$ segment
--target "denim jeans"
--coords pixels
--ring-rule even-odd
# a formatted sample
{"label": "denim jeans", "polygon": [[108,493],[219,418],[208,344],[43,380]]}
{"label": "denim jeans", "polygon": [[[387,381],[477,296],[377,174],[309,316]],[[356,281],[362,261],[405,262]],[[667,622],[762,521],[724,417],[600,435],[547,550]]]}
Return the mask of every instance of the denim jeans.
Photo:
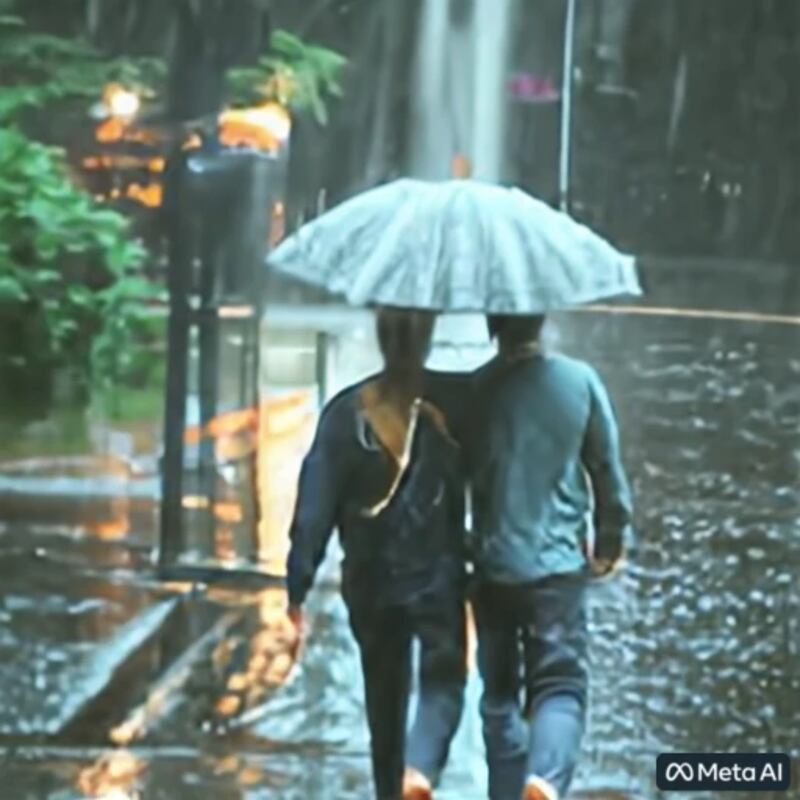
{"label": "denim jeans", "polygon": [[478,633],[478,661],[484,687],[480,708],[489,770],[489,795],[492,800],[519,800],[527,776],[536,775],[548,781],[564,797],[573,778],[585,725],[588,682],[585,598],[586,578],[582,573],[548,577],[532,583],[511,585],[482,582],[475,587],[473,601]]}
{"label": "denim jeans", "polygon": [[[436,586],[402,603],[377,604],[375,593],[362,586],[344,585],[344,598],[349,610],[351,626],[360,649],[366,696],[366,708],[370,732],[373,773],[378,800],[400,800],[402,791],[402,776],[406,765],[416,768],[435,785],[446,762],[451,742],[462,716],[466,675],[466,632],[464,587],[460,573],[452,576],[441,574]],[[406,737],[412,666],[412,641],[417,638],[420,646],[418,707],[413,725]]]}

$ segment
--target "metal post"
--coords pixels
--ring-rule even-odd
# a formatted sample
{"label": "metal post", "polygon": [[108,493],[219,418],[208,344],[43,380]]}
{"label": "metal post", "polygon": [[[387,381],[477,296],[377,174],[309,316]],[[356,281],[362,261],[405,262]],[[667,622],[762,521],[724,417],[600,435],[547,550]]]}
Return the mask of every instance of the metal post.
{"label": "metal post", "polygon": [[204,538],[209,548],[209,552],[213,552],[215,530],[214,509],[217,492],[217,473],[215,440],[209,435],[208,426],[219,412],[219,379],[220,326],[216,305],[216,286],[218,269],[222,266],[214,256],[216,244],[213,240],[213,234],[207,227],[202,233],[213,241],[206,241],[203,248],[200,281],[200,302],[198,332],[199,358],[198,369],[198,390],[200,439],[198,451],[198,482],[201,495],[208,501],[207,513],[202,516]]}
{"label": "metal post", "polygon": [[315,348],[316,360],[315,367],[319,407],[322,408],[327,399],[328,387],[328,367],[329,345],[329,334],[325,332],[318,332],[316,338],[316,350]]}
{"label": "metal post", "polygon": [[161,530],[159,554],[159,561],[162,568],[176,561],[184,546],[183,520],[184,434],[186,423],[186,403],[188,380],[188,361],[191,311],[189,305],[191,286],[191,254],[186,237],[182,235],[177,211],[180,180],[185,166],[185,155],[178,149],[170,159],[165,178],[165,218],[169,231],[169,262],[168,285],[170,302],[168,328],[168,362],[167,366],[164,443],[162,474]]}
{"label": "metal post", "polygon": [[561,106],[560,158],[559,171],[559,205],[562,211],[568,212],[570,203],[571,155],[572,127],[572,99],[576,21],[578,0],[567,0],[565,32]]}

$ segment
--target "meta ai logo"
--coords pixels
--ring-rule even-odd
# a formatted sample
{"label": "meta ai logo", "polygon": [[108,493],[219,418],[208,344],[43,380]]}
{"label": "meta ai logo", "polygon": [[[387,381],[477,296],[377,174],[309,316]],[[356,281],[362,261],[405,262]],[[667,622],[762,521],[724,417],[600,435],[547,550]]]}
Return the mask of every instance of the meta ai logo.
{"label": "meta ai logo", "polygon": [[658,788],[663,791],[739,791],[762,792],[788,790],[791,785],[791,761],[787,754],[713,754],[679,753],[659,755],[657,760],[656,781]]}

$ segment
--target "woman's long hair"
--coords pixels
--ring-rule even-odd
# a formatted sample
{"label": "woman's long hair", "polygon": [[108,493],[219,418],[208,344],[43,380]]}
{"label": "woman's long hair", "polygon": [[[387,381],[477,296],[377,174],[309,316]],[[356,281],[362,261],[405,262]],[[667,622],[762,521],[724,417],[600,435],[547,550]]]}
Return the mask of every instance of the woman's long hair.
{"label": "woman's long hair", "polygon": [[391,308],[383,308],[378,311],[376,329],[378,342],[384,361],[384,369],[375,381],[371,381],[363,387],[360,394],[362,411],[371,429],[395,465],[394,477],[384,497],[363,512],[368,516],[376,516],[388,505],[398,488],[409,463],[416,426],[422,403],[425,364],[431,345],[435,316],[429,312]]}
{"label": "woman's long hair", "polygon": [[399,410],[421,395],[425,364],[430,351],[435,320],[435,316],[432,312],[385,307],[378,311],[376,328],[378,343],[384,360],[384,368],[379,381],[380,393],[383,399]]}

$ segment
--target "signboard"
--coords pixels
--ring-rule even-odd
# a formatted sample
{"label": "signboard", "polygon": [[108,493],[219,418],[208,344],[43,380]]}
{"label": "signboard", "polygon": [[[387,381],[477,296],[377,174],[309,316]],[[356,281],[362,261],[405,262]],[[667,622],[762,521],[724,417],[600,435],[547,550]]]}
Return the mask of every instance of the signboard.
{"label": "signboard", "polygon": [[561,97],[561,93],[556,83],[556,79],[549,75],[542,75],[524,72],[512,75],[509,79],[507,84],[508,92],[515,101],[529,103],[549,103],[558,102]]}

